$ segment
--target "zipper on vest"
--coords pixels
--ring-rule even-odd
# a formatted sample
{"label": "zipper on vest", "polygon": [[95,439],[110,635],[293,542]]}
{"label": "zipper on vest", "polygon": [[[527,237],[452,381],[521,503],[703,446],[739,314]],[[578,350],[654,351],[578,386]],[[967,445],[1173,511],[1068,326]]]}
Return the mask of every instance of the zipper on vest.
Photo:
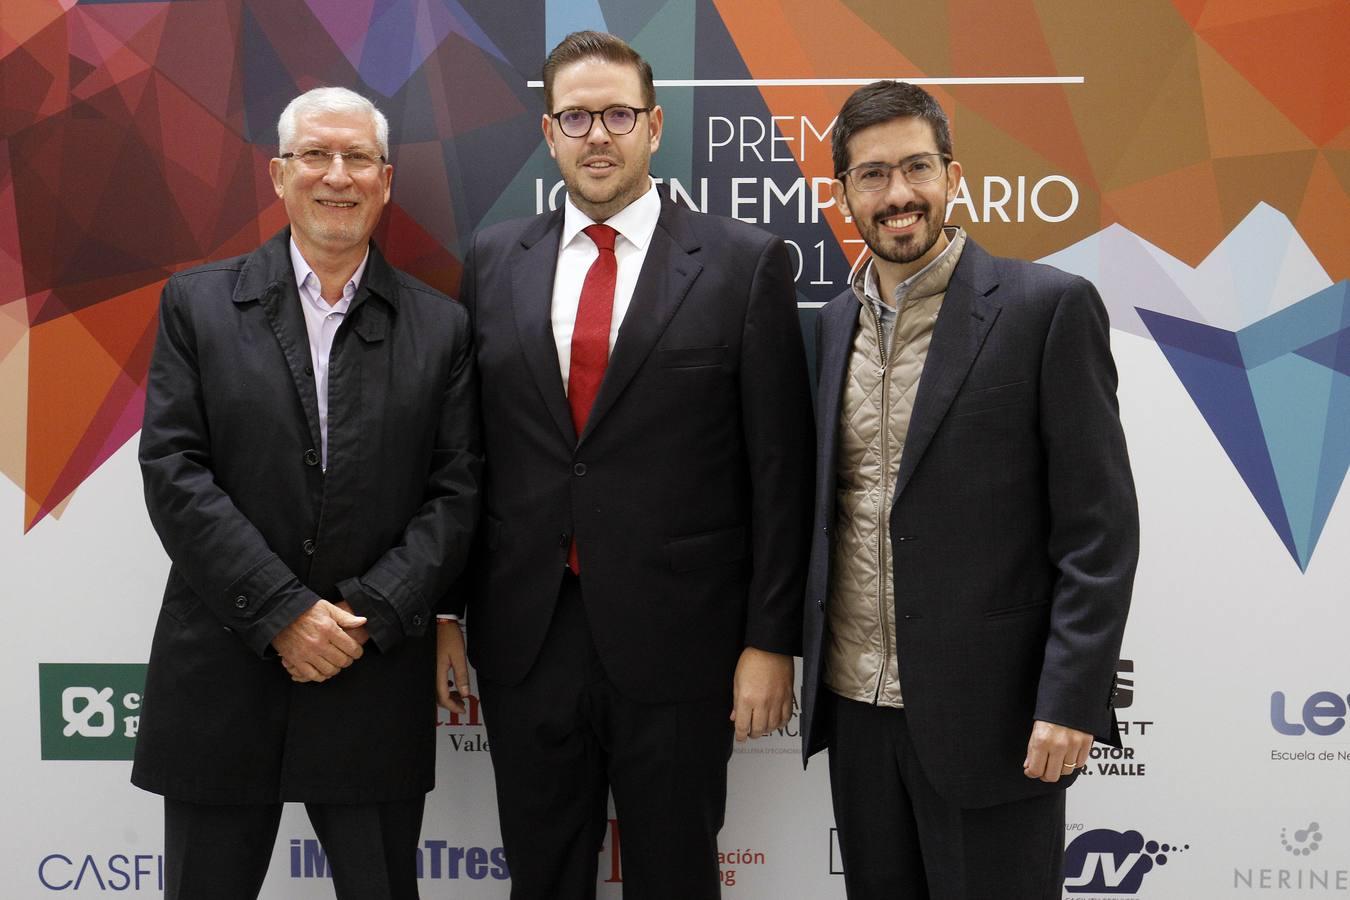
{"label": "zipper on vest", "polygon": [[892,335],[892,346],[886,347],[880,317],[871,305],[867,304],[868,312],[872,319],[877,339],[878,354],[882,361],[880,373],[881,384],[880,447],[879,482],[876,505],[878,568],[876,600],[877,604],[877,619],[881,634],[882,651],[874,688],[873,704],[877,704],[885,681],[890,650],[889,646],[885,588],[888,562],[886,536],[888,528],[886,510],[888,475],[889,402],[888,397],[890,363],[898,330],[898,315]]}

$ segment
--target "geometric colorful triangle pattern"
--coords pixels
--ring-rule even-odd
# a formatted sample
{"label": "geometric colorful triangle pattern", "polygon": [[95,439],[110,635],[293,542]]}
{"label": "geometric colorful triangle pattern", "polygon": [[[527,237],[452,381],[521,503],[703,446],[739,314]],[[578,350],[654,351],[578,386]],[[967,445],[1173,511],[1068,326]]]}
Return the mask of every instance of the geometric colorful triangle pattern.
{"label": "geometric colorful triangle pattern", "polygon": [[1145,309],[1136,310],[1296,564],[1305,572],[1350,465],[1350,281],[1341,281],[1236,332]]}

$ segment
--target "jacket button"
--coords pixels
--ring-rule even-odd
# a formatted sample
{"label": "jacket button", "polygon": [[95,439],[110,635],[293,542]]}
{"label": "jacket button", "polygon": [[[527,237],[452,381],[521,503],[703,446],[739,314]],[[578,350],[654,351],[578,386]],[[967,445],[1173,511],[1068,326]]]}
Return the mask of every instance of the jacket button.
{"label": "jacket button", "polygon": [[314,370],[311,364],[306,364],[304,367],[304,371],[306,375],[312,376],[314,374]]}
{"label": "jacket button", "polygon": [[248,605],[247,596],[241,595],[235,598],[234,605],[237,609],[245,609]]}
{"label": "jacket button", "polygon": [[587,468],[584,463],[578,462],[573,466],[573,471],[576,476],[585,476],[587,472]]}
{"label": "jacket button", "polygon": [[312,467],[318,465],[320,461],[320,456],[317,450],[312,448],[305,451],[303,459],[305,464]]}
{"label": "jacket button", "polygon": [[817,604],[818,608],[823,611],[825,608],[825,601],[822,599],[818,599]]}
{"label": "jacket button", "polygon": [[570,546],[571,538],[568,533],[565,532],[560,535],[559,548],[566,548]]}
{"label": "jacket button", "polygon": [[415,627],[419,627],[422,625],[423,619],[422,615],[419,613],[415,613],[412,618],[412,623]]}
{"label": "jacket button", "polygon": [[315,541],[308,539],[303,542],[302,549],[306,556],[310,556],[314,554],[316,548]]}

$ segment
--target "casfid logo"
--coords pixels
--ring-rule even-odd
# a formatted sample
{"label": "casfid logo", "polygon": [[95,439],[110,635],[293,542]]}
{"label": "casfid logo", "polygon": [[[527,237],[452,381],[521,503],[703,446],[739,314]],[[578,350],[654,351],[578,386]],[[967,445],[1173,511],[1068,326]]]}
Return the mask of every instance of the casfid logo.
{"label": "casfid logo", "polygon": [[1145,876],[1154,869],[1167,864],[1170,855],[1189,849],[1189,844],[1181,846],[1145,839],[1139,831],[1120,832],[1109,829],[1094,829],[1078,836],[1066,847],[1064,888],[1068,893],[1136,894]]}
{"label": "casfid logo", "polygon": [[[424,840],[417,850],[416,870],[418,879],[429,880],[487,879],[504,880],[510,878],[503,847],[454,846],[443,840]],[[294,838],[290,840],[290,877],[296,879],[332,878],[332,872],[321,843],[316,839],[302,839]]]}
{"label": "casfid logo", "polygon": [[164,885],[164,860],[162,855],[145,853],[120,853],[97,857],[93,854],[69,855],[62,853],[49,853],[40,860],[37,867],[37,878],[42,887],[49,891],[59,892],[72,891],[119,892],[131,891],[162,892]]}

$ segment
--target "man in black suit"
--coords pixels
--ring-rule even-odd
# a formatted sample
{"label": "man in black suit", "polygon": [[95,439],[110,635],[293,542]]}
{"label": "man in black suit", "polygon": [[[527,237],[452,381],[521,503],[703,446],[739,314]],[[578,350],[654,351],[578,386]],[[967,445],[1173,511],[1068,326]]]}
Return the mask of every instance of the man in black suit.
{"label": "man in black suit", "polygon": [[369,100],[343,88],[320,88],[303,94],[284,109],[278,125],[281,152],[269,169],[291,225],[252,253],[177,273],[164,286],[139,451],[148,511],[172,563],[151,650],[132,782],[165,797],[165,896],[193,900],[255,898],[268,869],[283,801],[302,801],[326,852],[338,898],[417,898],[415,858],[425,795],[434,782],[435,645],[430,620],[468,555],[481,463],[468,315],[460,305],[387,264],[370,238],[391,191],[387,122]]}
{"label": "man in black suit", "polygon": [[818,421],[816,509],[805,612],[802,719],[804,757],[828,747],[836,822],[849,898],[1059,898],[1063,850],[1064,790],[1087,760],[1094,739],[1118,743],[1110,699],[1139,547],[1136,502],[1118,411],[1106,313],[1091,283],[1045,266],[993,257],[943,220],[960,179],[945,115],[932,96],[912,85],[879,81],[852,94],[833,127],[834,196],[873,253],[848,290],[823,307],[817,323]]}
{"label": "man in black suit", "polygon": [[[461,294],[473,317],[485,442],[484,519],[467,601],[469,652],[476,668],[495,774],[502,831],[516,898],[592,898],[611,790],[619,820],[624,884],[629,897],[686,899],[718,896],[717,834],[722,824],[731,740],[770,732],[790,716],[809,520],[812,410],[791,272],[784,242],[742,223],[691,212],[659,199],[647,169],[661,138],[662,110],[655,103],[651,69],[630,47],[611,35],[581,31],[564,39],[545,62],[543,133],[568,189],[564,209],[482,230],[466,259]],[[444,621],[441,634],[454,646],[460,626]]]}

